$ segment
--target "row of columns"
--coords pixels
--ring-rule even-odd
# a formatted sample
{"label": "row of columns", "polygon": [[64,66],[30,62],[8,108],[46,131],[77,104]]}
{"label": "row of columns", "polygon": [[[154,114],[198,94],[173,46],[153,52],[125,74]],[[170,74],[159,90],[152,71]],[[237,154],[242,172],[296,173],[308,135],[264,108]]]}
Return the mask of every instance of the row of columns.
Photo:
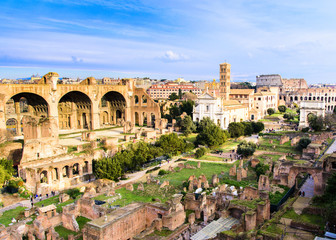
{"label": "row of columns", "polygon": [[[152,118],[152,113],[147,113],[143,112],[139,113],[140,112],[135,112],[134,115],[134,123],[136,123],[136,114],[138,114],[138,118],[139,122],[138,121],[139,126],[143,126],[144,122],[144,115],[148,114],[147,115],[147,118],[146,116],[147,122],[147,126],[150,127],[152,126],[153,119]],[[154,113],[154,118],[155,120],[158,119],[155,115]]]}

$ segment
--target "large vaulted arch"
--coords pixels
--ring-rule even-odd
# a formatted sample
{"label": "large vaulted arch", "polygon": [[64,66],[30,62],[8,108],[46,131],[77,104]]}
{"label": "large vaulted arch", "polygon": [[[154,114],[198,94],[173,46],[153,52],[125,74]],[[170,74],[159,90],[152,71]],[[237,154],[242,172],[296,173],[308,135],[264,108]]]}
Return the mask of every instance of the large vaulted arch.
{"label": "large vaulted arch", "polygon": [[100,126],[102,127],[106,125],[112,125],[119,124],[125,119],[126,101],[124,97],[121,93],[114,91],[110,91],[105,94],[101,99],[99,107],[100,115]]}
{"label": "large vaulted arch", "polygon": [[59,128],[62,129],[92,129],[92,103],[89,97],[85,94],[81,92],[77,91],[71,91],[64,95],[60,100],[58,104],[58,108]]}
{"label": "large vaulted arch", "polygon": [[13,124],[7,124],[7,130],[11,132],[14,135],[22,135],[22,124],[21,126],[23,116],[30,116],[38,118],[45,118],[49,116],[49,105],[47,101],[42,97],[36,94],[27,92],[22,92],[13,96],[7,101],[5,106],[6,118],[6,124],[10,120],[9,122],[14,122],[14,118],[16,121],[16,127],[14,132],[13,128]]}

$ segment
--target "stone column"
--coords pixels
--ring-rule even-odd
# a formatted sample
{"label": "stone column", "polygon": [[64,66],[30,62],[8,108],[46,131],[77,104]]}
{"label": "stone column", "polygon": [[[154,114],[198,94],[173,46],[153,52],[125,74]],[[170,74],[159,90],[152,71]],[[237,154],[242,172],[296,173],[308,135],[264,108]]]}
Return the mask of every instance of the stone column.
{"label": "stone column", "polygon": [[49,117],[51,124],[51,133],[52,137],[57,138],[58,140],[59,128],[58,110],[58,103],[56,101],[52,101],[51,104],[49,101]]}
{"label": "stone column", "polygon": [[48,184],[52,184],[52,170],[50,171],[49,169],[47,172],[47,182]]}
{"label": "stone column", "polygon": [[17,116],[16,119],[18,123],[17,131],[17,135],[22,135],[21,128],[21,121],[20,102],[16,102],[14,103],[15,105],[15,112]]}
{"label": "stone column", "polygon": [[68,170],[69,172],[68,173],[68,177],[71,178],[73,177],[73,166],[69,166]]}
{"label": "stone column", "polygon": [[77,129],[77,115],[76,106],[74,102],[71,102],[71,107],[70,122],[70,128],[73,129]]}
{"label": "stone column", "polygon": [[88,162],[88,174],[92,174],[92,159],[91,162]]}
{"label": "stone column", "polygon": [[132,116],[130,115],[132,115],[131,112],[132,112],[130,107],[126,107],[124,111],[124,116],[125,122],[130,121],[131,121]]}
{"label": "stone column", "polygon": [[[92,101],[91,109],[91,128],[92,130],[99,129],[100,125],[99,120],[99,101]],[[88,121],[88,125],[90,122],[90,121]]]}
{"label": "stone column", "polygon": [[58,167],[60,168],[57,168],[58,180],[61,181],[63,180],[63,176],[62,167]]}
{"label": "stone column", "polygon": [[147,113],[147,127],[152,127],[152,122],[151,113]]}
{"label": "stone column", "polygon": [[83,167],[80,163],[78,166],[79,176],[82,176],[83,174]]}
{"label": "stone column", "polygon": [[139,126],[143,126],[143,114],[140,113],[142,112],[138,113],[139,119]]}

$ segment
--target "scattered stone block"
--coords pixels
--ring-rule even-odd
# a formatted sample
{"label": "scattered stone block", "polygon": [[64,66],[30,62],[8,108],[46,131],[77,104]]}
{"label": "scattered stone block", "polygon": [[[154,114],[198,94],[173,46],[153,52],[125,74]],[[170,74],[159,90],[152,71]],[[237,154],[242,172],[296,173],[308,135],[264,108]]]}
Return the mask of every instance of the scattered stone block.
{"label": "scattered stone block", "polygon": [[127,184],[126,186],[126,190],[133,191],[134,191],[134,189],[133,184]]}
{"label": "scattered stone block", "polygon": [[140,183],[137,188],[138,191],[144,191],[144,187],[143,183]]}
{"label": "scattered stone block", "polygon": [[164,181],[160,186],[160,188],[164,188],[165,186],[169,186],[169,181]]}

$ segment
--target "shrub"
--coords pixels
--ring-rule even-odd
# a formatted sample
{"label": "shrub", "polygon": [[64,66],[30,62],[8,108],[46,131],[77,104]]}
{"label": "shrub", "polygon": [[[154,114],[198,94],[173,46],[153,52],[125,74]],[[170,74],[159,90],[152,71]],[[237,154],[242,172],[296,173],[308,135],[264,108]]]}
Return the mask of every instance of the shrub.
{"label": "shrub", "polygon": [[283,113],[284,112],[286,112],[286,108],[287,109],[285,105],[280,105],[279,107],[278,105],[278,110]]}
{"label": "shrub", "polygon": [[72,188],[74,189],[69,189],[65,192],[73,199],[76,199],[77,196],[81,195],[80,189],[78,188]]}
{"label": "shrub", "polygon": [[168,172],[166,170],[162,169],[158,172],[158,175],[162,176],[163,175],[168,174]]}
{"label": "shrub", "polygon": [[198,149],[197,149],[195,154],[196,158],[200,158],[201,157],[206,153],[207,149],[203,147],[202,147]]}
{"label": "shrub", "polygon": [[308,132],[310,128],[308,127],[304,127],[306,128],[302,128],[302,132]]}
{"label": "shrub", "polygon": [[264,131],[264,124],[261,122],[252,122],[251,124],[253,129],[253,133],[258,133],[262,131],[263,129]]}
{"label": "shrub", "polygon": [[244,135],[245,127],[242,123],[236,122],[231,122],[228,127],[228,131],[229,131],[231,137],[236,138]]}
{"label": "shrub", "polygon": [[243,142],[239,144],[237,149],[237,153],[243,156],[243,157],[247,157],[253,155],[254,151],[255,153],[256,148],[256,144],[252,142],[243,141]]}
{"label": "shrub", "polygon": [[308,138],[301,138],[299,141],[298,146],[297,144],[297,148],[300,152],[301,151],[306,148],[307,148],[307,147],[311,142],[312,141]]}
{"label": "shrub", "polygon": [[272,108],[268,108],[267,111],[268,114],[271,115],[275,113],[275,110]]}

